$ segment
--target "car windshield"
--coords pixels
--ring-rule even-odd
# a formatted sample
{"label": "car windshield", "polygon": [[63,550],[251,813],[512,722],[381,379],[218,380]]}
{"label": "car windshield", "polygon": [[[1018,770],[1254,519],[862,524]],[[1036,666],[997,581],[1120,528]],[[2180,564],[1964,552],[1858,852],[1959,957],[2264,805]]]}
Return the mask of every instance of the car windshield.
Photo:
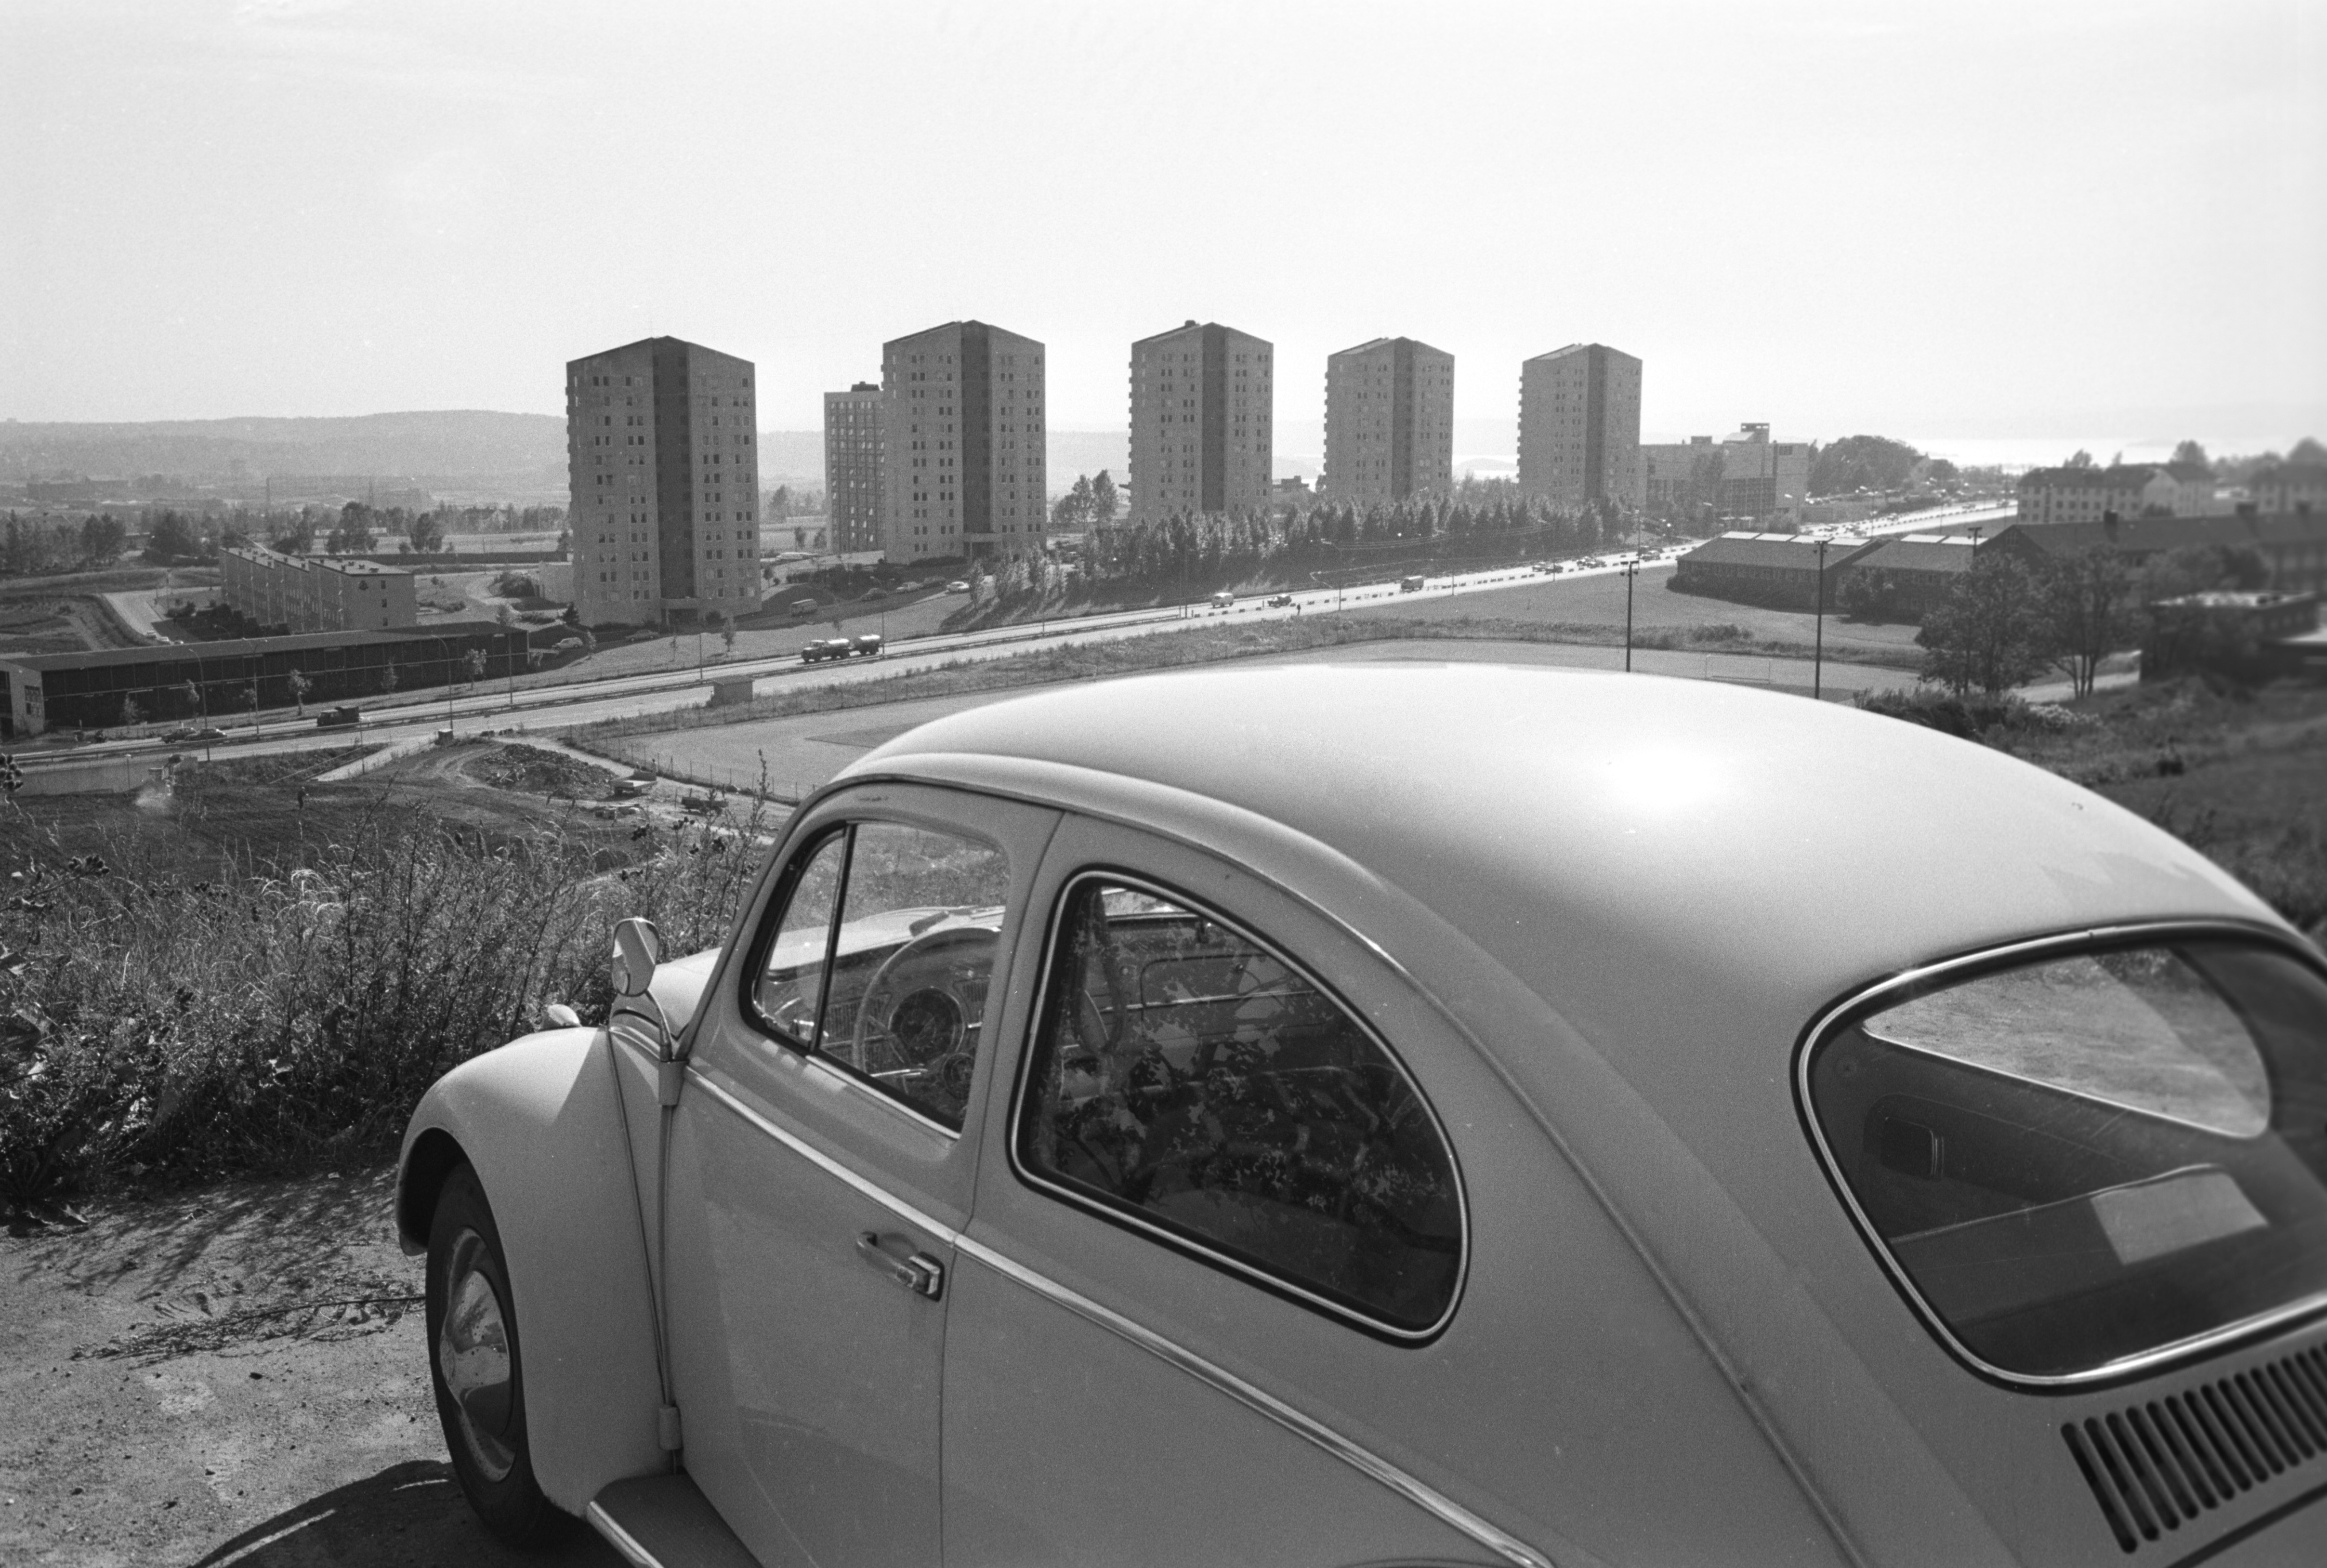
{"label": "car windshield", "polygon": [[2252,941],[2213,938],[2090,949],[1948,980],[1847,1016],[1812,1048],[1808,1095],[1827,1153],[1864,1220],[1925,1308],[1972,1357],[2005,1376],[2053,1380],[2098,1375],[2135,1358],[2327,1302],[2327,982],[2297,957]]}

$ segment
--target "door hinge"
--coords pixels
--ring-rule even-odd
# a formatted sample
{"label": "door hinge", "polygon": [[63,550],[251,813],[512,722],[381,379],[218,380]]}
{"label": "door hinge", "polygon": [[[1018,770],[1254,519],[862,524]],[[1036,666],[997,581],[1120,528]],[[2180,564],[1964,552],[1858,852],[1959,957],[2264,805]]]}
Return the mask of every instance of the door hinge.
{"label": "door hinge", "polygon": [[659,1407],[659,1437],[660,1448],[667,1451],[677,1451],[683,1448],[680,1410],[676,1405],[666,1405]]}

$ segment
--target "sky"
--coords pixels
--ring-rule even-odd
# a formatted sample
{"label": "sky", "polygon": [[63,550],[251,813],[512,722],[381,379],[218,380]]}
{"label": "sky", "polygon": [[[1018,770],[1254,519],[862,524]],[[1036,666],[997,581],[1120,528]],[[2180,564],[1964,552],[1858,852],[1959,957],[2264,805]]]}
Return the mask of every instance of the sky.
{"label": "sky", "polygon": [[1645,360],[1643,429],[1653,440],[1771,421],[1781,440],[1873,432],[2005,445],[2058,437],[2285,443],[2327,429],[2327,0],[1638,3],[1022,4],[350,0],[0,0],[0,419],[109,421],[472,407],[560,414],[565,359],[661,332],[756,360],[763,428],[818,428],[822,392],[877,376],[882,341],[955,318],[977,317],[1047,342],[1052,427],[1107,430],[1126,421],[1128,343],[1190,318],[1224,322],[1276,344],[1280,445],[1321,418],[1325,355],[1378,335],[1410,335],[1453,352],[1463,428],[1493,431],[1515,417],[1519,361],[1573,341],[1608,342]]}

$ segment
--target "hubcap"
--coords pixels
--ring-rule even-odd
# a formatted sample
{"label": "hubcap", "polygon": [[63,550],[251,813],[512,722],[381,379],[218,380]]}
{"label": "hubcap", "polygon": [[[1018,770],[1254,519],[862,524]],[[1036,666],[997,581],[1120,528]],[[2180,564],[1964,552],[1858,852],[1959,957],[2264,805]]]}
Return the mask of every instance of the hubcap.
{"label": "hubcap", "polygon": [[481,1268],[487,1250],[483,1237],[473,1230],[463,1230],[455,1241],[449,1268],[445,1310],[435,1351],[439,1374],[458,1411],[462,1431],[472,1458],[489,1479],[499,1480],[508,1474],[515,1461],[510,1427],[515,1408],[514,1386],[504,1307],[490,1276]]}

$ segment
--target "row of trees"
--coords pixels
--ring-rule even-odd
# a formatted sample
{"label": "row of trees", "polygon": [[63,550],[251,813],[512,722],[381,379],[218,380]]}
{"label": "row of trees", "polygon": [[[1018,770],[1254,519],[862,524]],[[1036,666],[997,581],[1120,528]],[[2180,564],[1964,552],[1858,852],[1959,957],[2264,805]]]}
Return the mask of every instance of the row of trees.
{"label": "row of trees", "polygon": [[1052,509],[1051,525],[1055,531],[1073,532],[1112,526],[1119,510],[1118,490],[1108,471],[1103,469],[1095,476],[1079,475],[1070,491],[1057,500]]}
{"label": "row of trees", "polygon": [[2234,650],[2211,647],[2226,635],[2219,620],[2162,602],[2210,589],[2256,589],[2267,581],[2267,568],[2251,549],[2196,546],[2152,558],[2136,568],[2117,552],[2097,549],[2034,563],[2011,551],[1991,550],[1980,555],[1944,599],[1926,614],[1916,641],[1925,649],[1924,679],[1945,686],[1960,696],[1975,689],[1995,696],[2053,667],[2062,672],[2079,695],[2090,694],[2100,665],[2110,654],[2145,646],[2177,668]]}
{"label": "row of trees", "polygon": [[307,554],[320,542],[329,554],[371,554],[385,537],[399,537],[401,552],[425,555],[442,552],[447,534],[563,530],[566,511],[561,507],[443,508],[416,513],[399,507],[378,508],[352,500],[336,509],[307,506],[266,509],[238,508],[218,513],[188,513],[171,509],[145,509],[139,517],[147,537],[146,558],[156,563],[214,557],[218,547],[256,541],[291,554]]}
{"label": "row of trees", "polygon": [[93,515],[76,523],[24,518],[11,511],[0,529],[0,576],[35,575],[104,568],[117,562],[126,540],[126,527],[109,514]]}

